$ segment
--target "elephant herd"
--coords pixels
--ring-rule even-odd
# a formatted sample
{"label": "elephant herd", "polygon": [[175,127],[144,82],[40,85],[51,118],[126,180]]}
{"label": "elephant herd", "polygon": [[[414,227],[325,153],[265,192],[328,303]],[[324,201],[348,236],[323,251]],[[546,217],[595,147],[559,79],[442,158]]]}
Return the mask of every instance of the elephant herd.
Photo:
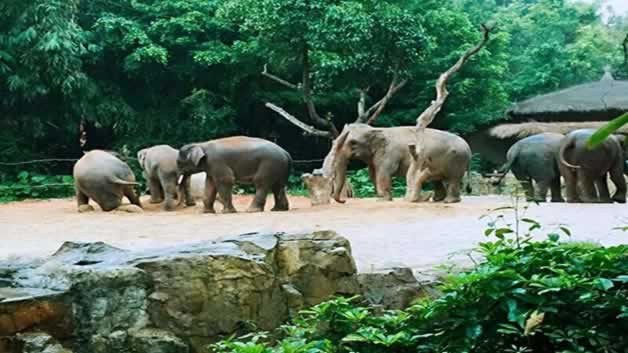
{"label": "elephant herd", "polygon": [[[289,153],[274,143],[263,139],[243,136],[235,136],[198,143],[187,144],[178,150],[164,144],[139,150],[137,158],[149,187],[151,203],[161,203],[164,210],[171,211],[184,202],[187,207],[195,205],[191,180],[197,175],[204,174],[203,213],[215,213],[214,204],[216,200],[223,204],[223,214],[236,212],[232,202],[232,189],[235,183],[254,184],[256,192],[247,212],[263,212],[267,195],[272,192],[274,199],[273,211],[285,211],[290,208],[286,188],[293,161]],[[449,203],[460,202],[462,181],[470,166],[471,149],[464,139],[451,133],[433,129],[425,129],[421,145],[422,165],[418,175],[411,171],[414,157],[409,146],[416,141],[416,127],[375,128],[365,124],[348,124],[334,143],[334,180],[332,195],[336,201],[342,202],[340,194],[345,182],[348,162],[353,159],[362,160],[366,165],[380,201],[392,201],[392,179],[396,176],[405,176],[408,182],[406,200],[411,202],[426,201],[421,195],[422,184],[431,180],[434,186],[432,201]],[[510,147],[500,180],[510,169],[523,187],[529,200],[545,201],[549,189],[552,202],[562,202],[561,177],[566,181],[566,202],[626,202],[626,185],[623,174],[626,157],[624,139],[619,136],[612,136],[596,149],[587,148],[586,143],[594,130],[583,129],[566,134],[542,133],[521,140]],[[134,187],[138,184],[130,167],[114,152],[95,150],[87,153],[75,164],[73,172],[79,212],[94,210],[89,204],[90,198],[105,211],[121,209],[131,212],[141,210],[142,205]],[[608,174],[615,185],[616,192],[611,198],[607,183]],[[124,196],[130,201],[131,205],[121,205]]]}
{"label": "elephant herd", "polygon": [[[522,186],[528,199],[540,202],[546,201],[547,193],[550,189],[551,202],[580,202],[593,203],[597,202],[608,203],[615,202],[626,203],[626,182],[624,178],[625,159],[628,155],[625,149],[628,145],[623,136],[613,135],[604,141],[602,145],[592,149],[588,147],[587,142],[596,130],[590,129],[579,129],[565,135],[554,133],[544,133],[531,136],[523,139],[514,144],[507,153],[507,161],[502,170],[500,181],[510,169]],[[609,176],[615,187],[614,195],[610,195],[607,180]],[[561,176],[565,184],[565,198],[563,198],[561,191]]]}
{"label": "elephant herd", "polygon": [[[234,182],[253,184],[256,189],[256,196],[247,211],[252,212],[260,212],[264,210],[267,194],[272,191],[275,201],[274,211],[283,211],[289,209],[286,187],[291,168],[292,160],[289,153],[274,143],[263,139],[241,136],[236,136],[199,143],[188,144],[178,150],[166,145],[160,145],[140,150],[137,154],[138,160],[149,186],[151,203],[161,203],[164,210],[171,211],[185,200],[186,206],[193,206],[195,202],[191,194],[191,175],[197,173],[205,173],[205,196],[203,200],[205,213],[215,213],[214,202],[218,199],[224,206],[224,213],[235,212],[231,195]],[[94,210],[89,204],[90,198],[105,211],[120,209],[131,212],[138,211],[143,208],[134,187],[138,184],[129,166],[114,153],[98,150],[87,152],[75,165],[73,170],[79,213]],[[123,196],[129,199],[131,205],[122,205]]]}

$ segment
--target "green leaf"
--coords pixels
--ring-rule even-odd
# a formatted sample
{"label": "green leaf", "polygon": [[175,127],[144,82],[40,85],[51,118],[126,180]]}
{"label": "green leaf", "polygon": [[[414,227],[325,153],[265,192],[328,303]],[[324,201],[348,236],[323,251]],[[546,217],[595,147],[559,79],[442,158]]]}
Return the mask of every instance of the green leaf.
{"label": "green leaf", "polygon": [[550,233],[547,235],[549,240],[553,242],[558,242],[560,239],[560,235],[556,233]]}
{"label": "green leaf", "polygon": [[618,281],[622,283],[628,283],[628,275],[619,275],[621,276],[617,276],[614,280],[614,281]]}
{"label": "green leaf", "polygon": [[610,280],[605,278],[598,278],[595,282],[596,286],[600,289],[607,291],[612,288],[614,287],[614,283]]}
{"label": "green leaf", "polygon": [[628,112],[608,122],[605,126],[600,128],[589,138],[587,142],[587,146],[589,149],[593,149],[597,147],[601,144],[612,134],[619,130],[624,125],[628,124]]}
{"label": "green leaf", "polygon": [[568,236],[570,237],[572,234],[569,228],[565,227],[566,226],[561,226],[559,229]]}
{"label": "green leaf", "polygon": [[539,224],[540,223],[532,219],[528,218],[522,218],[521,221],[527,223],[535,224]]}

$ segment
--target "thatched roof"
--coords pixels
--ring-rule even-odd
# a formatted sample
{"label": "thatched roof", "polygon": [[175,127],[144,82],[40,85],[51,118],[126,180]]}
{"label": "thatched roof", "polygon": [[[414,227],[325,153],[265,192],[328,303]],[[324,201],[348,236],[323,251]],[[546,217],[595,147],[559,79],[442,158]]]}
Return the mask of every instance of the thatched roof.
{"label": "thatched roof", "polygon": [[617,81],[607,72],[600,81],[575,86],[555,92],[531,98],[516,104],[507,112],[513,120],[560,121],[584,121],[609,120],[628,111],[628,81]]}
{"label": "thatched roof", "polygon": [[[532,122],[527,123],[511,124],[501,124],[490,129],[489,130],[489,135],[501,139],[505,139],[509,138],[520,139],[536,134],[548,132],[566,134],[574,130],[588,128],[592,128],[596,129],[603,126],[608,122],[560,122],[554,123]],[[628,125],[619,129],[616,133],[628,134]]]}

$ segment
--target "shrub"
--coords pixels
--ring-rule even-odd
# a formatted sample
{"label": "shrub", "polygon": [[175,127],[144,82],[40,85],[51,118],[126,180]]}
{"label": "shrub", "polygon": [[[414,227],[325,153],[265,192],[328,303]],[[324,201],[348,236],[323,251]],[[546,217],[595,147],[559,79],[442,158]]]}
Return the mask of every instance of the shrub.
{"label": "shrub", "polygon": [[[368,353],[387,352],[511,352],[605,352],[624,352],[628,346],[628,269],[628,246],[603,247],[597,245],[560,241],[561,234],[569,236],[569,229],[560,226],[557,232],[550,232],[546,240],[534,242],[530,235],[541,227],[536,221],[527,218],[515,208],[516,223],[503,225],[504,216],[495,217],[489,224],[486,235],[497,239],[480,244],[478,249],[484,260],[469,271],[450,275],[441,289],[442,293],[438,298],[421,300],[406,310],[388,312],[377,317],[368,307],[359,306],[355,298],[338,298],[303,311],[289,324],[282,327],[277,341],[272,341],[263,333],[236,339],[232,338],[211,346],[212,350],[225,353],[352,352]],[[527,230],[524,234],[518,230],[526,223]]]}
{"label": "shrub", "polygon": [[4,180],[0,185],[0,202],[7,202],[27,199],[32,198],[55,198],[68,197],[74,194],[73,178],[68,175],[51,176],[34,174],[25,171],[21,171],[16,178]]}

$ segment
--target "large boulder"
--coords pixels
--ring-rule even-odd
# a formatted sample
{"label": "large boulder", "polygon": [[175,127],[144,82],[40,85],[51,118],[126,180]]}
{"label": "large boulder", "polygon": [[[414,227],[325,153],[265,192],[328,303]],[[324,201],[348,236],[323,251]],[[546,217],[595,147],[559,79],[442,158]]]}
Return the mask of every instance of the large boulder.
{"label": "large boulder", "polygon": [[164,249],[132,251],[115,248],[103,243],[66,243],[49,258],[17,267],[0,264],[0,273],[4,284],[10,284],[9,288],[0,288],[0,336],[9,337],[0,341],[0,348],[12,346],[19,333],[37,331],[59,340],[78,353],[183,353],[204,351],[207,344],[221,337],[246,330],[251,324],[258,329],[272,330],[287,320],[290,314],[305,306],[315,305],[336,295],[354,295],[360,292],[355,266],[348,241],[332,232],[315,232],[308,234],[249,234],[225,239],[218,242],[203,242]]}
{"label": "large boulder", "polygon": [[421,285],[414,275],[411,269],[407,268],[394,268],[389,270],[383,270],[375,272],[358,274],[358,278],[363,295],[370,305],[382,307],[384,309],[404,309],[411,305],[415,300],[425,297],[429,295],[429,289]]}

